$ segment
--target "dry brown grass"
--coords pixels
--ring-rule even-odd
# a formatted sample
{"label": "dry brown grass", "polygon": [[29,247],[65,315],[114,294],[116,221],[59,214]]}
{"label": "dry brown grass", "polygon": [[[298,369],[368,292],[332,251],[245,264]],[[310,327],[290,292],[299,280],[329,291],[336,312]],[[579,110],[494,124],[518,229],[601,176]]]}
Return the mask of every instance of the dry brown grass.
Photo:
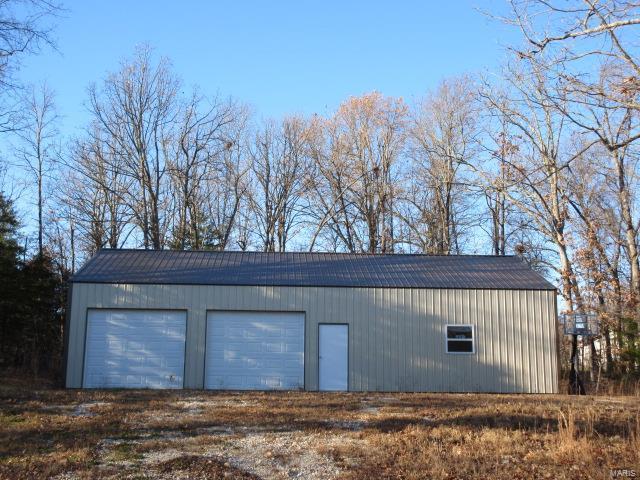
{"label": "dry brown grass", "polygon": [[247,480],[260,479],[257,476],[233,467],[229,463],[217,458],[210,458],[202,456],[192,455],[187,455],[161,462],[154,468],[160,473],[164,473],[179,477],[181,473],[190,478],[204,478],[214,480],[229,478]]}
{"label": "dry brown grass", "polygon": [[394,394],[242,393],[187,391],[74,391],[34,388],[4,379],[0,388],[0,478],[265,478],[461,478],[609,478],[610,468],[633,468],[640,476],[640,402],[634,397],[595,397],[435,394]]}

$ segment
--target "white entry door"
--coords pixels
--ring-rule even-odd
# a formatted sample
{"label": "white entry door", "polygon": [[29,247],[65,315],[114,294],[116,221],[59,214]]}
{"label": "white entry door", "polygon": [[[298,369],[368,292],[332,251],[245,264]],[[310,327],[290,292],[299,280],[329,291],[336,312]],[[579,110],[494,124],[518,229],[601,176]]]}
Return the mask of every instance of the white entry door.
{"label": "white entry door", "polygon": [[205,389],[232,389],[255,390],[284,389],[304,389],[304,314],[289,312],[262,312],[222,311],[208,313],[207,318],[205,380]]}
{"label": "white entry door", "polygon": [[185,349],[186,313],[181,311],[93,309],[88,311],[85,351],[84,378],[83,387],[88,388],[183,388]]}
{"label": "white entry door", "polygon": [[326,324],[319,325],[319,389],[329,391],[344,391],[348,390],[348,325]]}

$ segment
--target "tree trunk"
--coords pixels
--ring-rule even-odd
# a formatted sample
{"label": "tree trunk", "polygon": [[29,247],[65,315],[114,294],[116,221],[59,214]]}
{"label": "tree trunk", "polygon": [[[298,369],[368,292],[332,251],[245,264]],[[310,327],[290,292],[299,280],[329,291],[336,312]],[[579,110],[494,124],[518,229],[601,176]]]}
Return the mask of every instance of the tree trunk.
{"label": "tree trunk", "polygon": [[604,327],[603,331],[603,335],[605,342],[605,355],[607,367],[606,368],[606,372],[610,375],[613,371],[613,362],[612,349],[611,342],[610,331],[608,327]]}
{"label": "tree trunk", "polygon": [[578,339],[577,335],[572,335],[571,360],[571,364],[569,378],[569,388],[568,393],[571,395],[585,395],[586,393],[581,377],[578,370]]}
{"label": "tree trunk", "polygon": [[38,253],[41,258],[43,254],[43,196],[42,192],[43,188],[42,167],[42,161],[43,160],[39,159],[38,174]]}

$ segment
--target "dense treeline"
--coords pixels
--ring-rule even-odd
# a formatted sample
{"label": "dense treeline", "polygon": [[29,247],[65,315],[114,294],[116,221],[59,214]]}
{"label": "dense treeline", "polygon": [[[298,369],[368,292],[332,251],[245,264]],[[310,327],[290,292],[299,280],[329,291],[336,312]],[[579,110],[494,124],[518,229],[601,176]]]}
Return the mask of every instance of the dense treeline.
{"label": "dense treeline", "polygon": [[[319,250],[380,253],[419,252],[448,255],[478,250],[505,254],[513,245],[524,243],[540,265],[544,260],[535,228],[507,219],[506,208],[490,218],[484,205],[494,202],[494,140],[483,136],[485,107],[472,78],[464,77],[447,80],[415,106],[376,92],[346,99],[332,116],[291,116],[278,120],[259,121],[249,114],[249,109],[235,100],[205,97],[195,92],[185,97],[167,59],[155,63],[146,47],[90,91],[92,120],[85,134],[73,140],[69,151],[62,154],[60,173],[66,176],[55,201],[56,211],[66,213],[55,220],[73,228],[62,228],[53,243],[65,259],[83,258],[101,248],[132,246],[141,248],[250,249],[266,251]],[[478,237],[478,229],[487,230],[486,240]]]}
{"label": "dense treeline", "polygon": [[[55,378],[59,376],[62,354],[63,323],[66,301],[65,282],[69,273],[56,254],[50,250],[48,242],[43,236],[44,231],[45,181],[51,179],[47,175],[49,156],[37,149],[42,145],[51,146],[56,134],[55,116],[41,116],[39,96],[27,86],[21,84],[16,74],[23,57],[41,52],[42,48],[53,45],[50,22],[60,11],[60,6],[49,0],[7,0],[0,3],[0,133],[4,145],[15,142],[15,148],[4,152],[0,161],[0,372],[17,371]],[[33,191],[36,201],[39,229],[37,248],[30,248],[24,236],[13,199],[19,197],[25,186],[10,174],[19,169],[30,180],[26,186]],[[47,103],[47,112],[52,111],[53,103]],[[47,102],[52,102],[52,96],[46,93]],[[45,135],[38,138],[34,135],[39,131]]]}
{"label": "dense treeline", "polygon": [[17,243],[18,231],[18,221],[12,204],[0,194],[0,289],[2,293],[0,299],[0,367],[4,370],[26,370],[38,375],[55,376],[59,374],[60,361],[62,357],[62,339],[66,298],[65,282],[68,275],[67,271],[59,271],[54,260],[45,252],[25,261],[23,249]]}
{"label": "dense treeline", "polygon": [[[510,3],[511,13],[502,20],[521,31],[523,42],[511,48],[512,55],[499,76],[470,75],[447,79],[413,104],[375,92],[345,99],[332,114],[262,120],[237,99],[205,96],[200,90],[187,91],[167,58],[157,58],[149,48],[141,48],[110,74],[89,88],[87,103],[92,117],[82,134],[72,139],[60,139],[54,96],[46,87],[30,91],[20,126],[15,158],[31,181],[38,227],[36,260],[15,267],[23,276],[33,267],[53,272],[73,272],[83,260],[100,248],[223,249],[275,251],[316,250],[381,253],[418,252],[436,254],[482,253],[498,255],[519,254],[558,285],[562,311],[596,314],[600,334],[589,338],[574,337],[563,348],[563,355],[596,376],[636,376],[640,369],[640,254],[638,250],[638,157],[640,142],[640,66],[637,43],[640,8],[632,2],[555,2],[524,0]],[[50,293],[60,299],[59,287],[51,287]]]}

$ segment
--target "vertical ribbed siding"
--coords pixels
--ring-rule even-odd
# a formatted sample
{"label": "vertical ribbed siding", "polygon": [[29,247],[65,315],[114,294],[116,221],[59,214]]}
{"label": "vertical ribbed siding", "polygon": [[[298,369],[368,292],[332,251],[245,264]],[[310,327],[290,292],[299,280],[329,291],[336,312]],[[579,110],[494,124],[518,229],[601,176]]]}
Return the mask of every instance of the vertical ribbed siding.
{"label": "vertical ribbed siding", "polygon": [[[253,287],[79,284],[73,286],[69,339],[67,387],[81,387],[87,308],[143,308],[187,310],[187,343],[185,363],[185,388],[203,388],[207,310],[305,311],[305,387],[310,391],[318,388],[318,324],[323,323],[344,323],[349,325],[349,389],[357,391],[461,391],[556,393],[558,372],[555,291],[451,290],[298,287]],[[445,326],[449,324],[474,324],[476,353],[471,355],[449,355],[445,347]]]}

